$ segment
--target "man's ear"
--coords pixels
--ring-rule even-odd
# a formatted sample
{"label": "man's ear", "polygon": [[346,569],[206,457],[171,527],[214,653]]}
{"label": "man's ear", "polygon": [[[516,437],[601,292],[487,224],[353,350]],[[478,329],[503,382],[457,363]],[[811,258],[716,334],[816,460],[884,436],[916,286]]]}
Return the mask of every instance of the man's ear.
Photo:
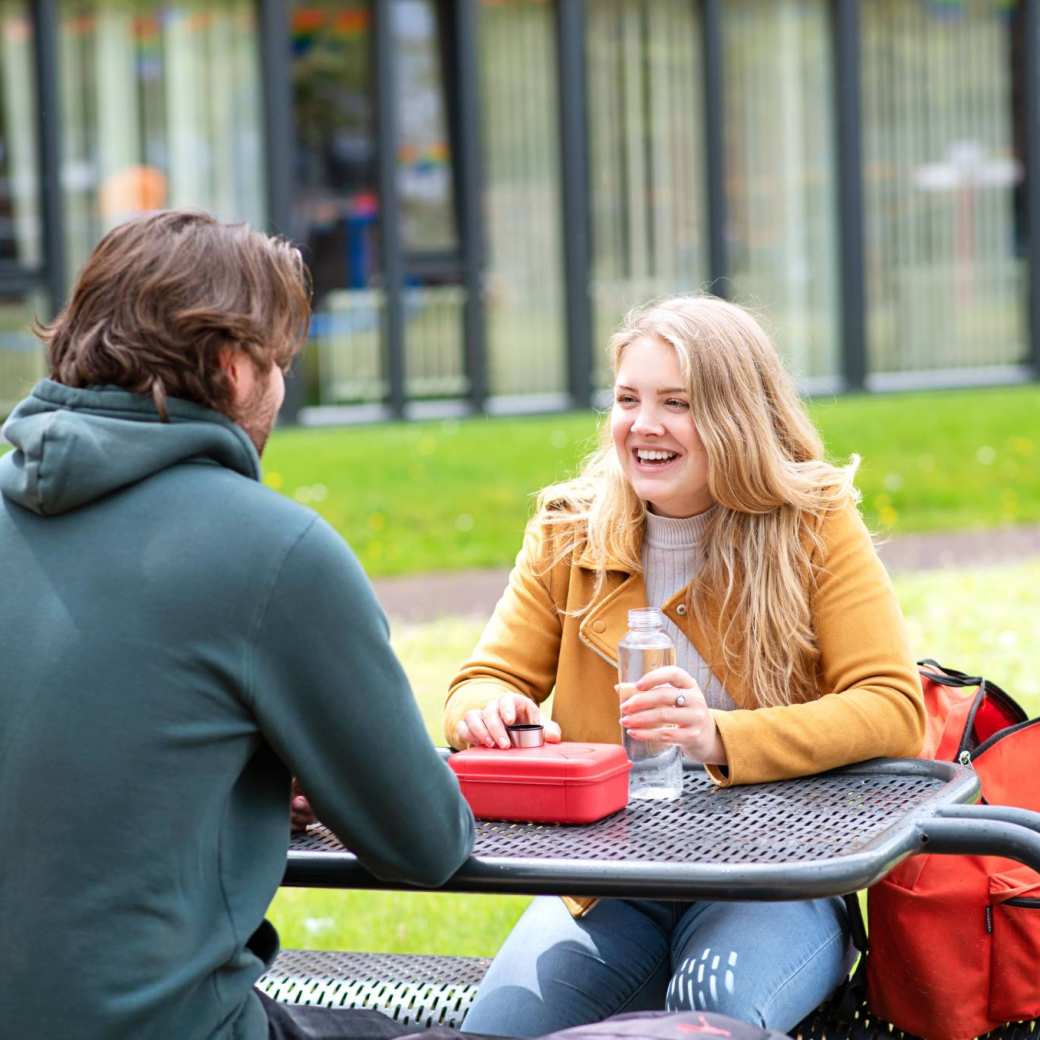
{"label": "man's ear", "polygon": [[241,365],[244,356],[242,352],[229,347],[220,348],[217,356],[218,362],[228,380],[233,394],[238,390],[242,377]]}

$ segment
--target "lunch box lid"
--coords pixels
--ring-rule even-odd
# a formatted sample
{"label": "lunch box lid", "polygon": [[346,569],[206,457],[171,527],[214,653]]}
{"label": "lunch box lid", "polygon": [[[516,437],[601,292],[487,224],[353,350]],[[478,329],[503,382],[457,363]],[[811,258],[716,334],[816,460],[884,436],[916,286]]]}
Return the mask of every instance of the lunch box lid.
{"label": "lunch box lid", "polygon": [[535,748],[470,748],[449,756],[448,764],[461,780],[495,783],[563,784],[593,784],[630,771],[630,762],[621,745],[600,743],[564,741]]}

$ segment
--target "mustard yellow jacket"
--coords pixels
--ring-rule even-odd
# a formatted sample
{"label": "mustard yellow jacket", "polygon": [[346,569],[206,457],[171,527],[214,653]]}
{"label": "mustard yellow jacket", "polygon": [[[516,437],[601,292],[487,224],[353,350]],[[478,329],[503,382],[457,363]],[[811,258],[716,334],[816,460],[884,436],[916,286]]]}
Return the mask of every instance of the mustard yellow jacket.
{"label": "mustard yellow jacket", "polygon": [[[757,708],[740,677],[729,672],[723,663],[719,614],[706,607],[697,618],[687,609],[688,590],[678,591],[663,607],[665,614],[682,630],[739,707],[713,713],[729,761],[727,770],[709,770],[717,782],[727,785],[769,781],[806,775],[877,756],[916,756],[922,745],[924,713],[923,698],[894,591],[856,508],[852,503],[822,521],[822,557],[812,598],[812,618],[819,650],[817,699],[786,706]],[[445,734],[452,743],[455,726],[467,710],[481,707],[507,692],[517,692],[542,703],[555,690],[551,712],[566,740],[620,742],[616,647],[627,629],[627,610],[647,606],[643,576],[610,569],[593,605],[579,616],[567,614],[588,604],[595,588],[596,573],[581,552],[552,565],[551,537],[532,523],[506,589],[473,654],[453,680],[446,703]]]}

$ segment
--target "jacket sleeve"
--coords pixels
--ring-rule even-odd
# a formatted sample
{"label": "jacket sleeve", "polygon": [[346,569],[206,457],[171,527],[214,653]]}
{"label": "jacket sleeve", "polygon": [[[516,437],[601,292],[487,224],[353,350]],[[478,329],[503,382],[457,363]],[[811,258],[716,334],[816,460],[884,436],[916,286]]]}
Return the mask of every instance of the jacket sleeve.
{"label": "jacket sleeve", "polygon": [[450,769],[441,761],[426,732],[407,679],[390,646],[386,621],[363,571],[344,541],[323,521],[316,517],[282,560],[256,622],[247,668],[254,709],[264,736],[301,783],[319,817],[379,878],[430,886],[443,884],[467,858],[473,842],[474,821]]}
{"label": "jacket sleeve", "polygon": [[541,703],[550,695],[555,684],[563,620],[551,593],[543,538],[533,522],[529,527],[506,588],[471,657],[465,661],[450,685],[445,707],[444,723],[446,739],[452,745],[455,726],[468,710],[481,708],[506,693],[518,693]]}
{"label": "jacket sleeve", "polygon": [[820,654],[818,669],[821,697],[812,701],[788,706],[713,712],[728,757],[728,769],[708,768],[719,783],[740,784],[803,776],[879,756],[910,757],[920,753],[924,728],[923,693],[908,643],[902,614],[886,570],[877,555],[857,509],[851,504],[829,516],[823,527],[824,557],[813,600],[813,622]]}

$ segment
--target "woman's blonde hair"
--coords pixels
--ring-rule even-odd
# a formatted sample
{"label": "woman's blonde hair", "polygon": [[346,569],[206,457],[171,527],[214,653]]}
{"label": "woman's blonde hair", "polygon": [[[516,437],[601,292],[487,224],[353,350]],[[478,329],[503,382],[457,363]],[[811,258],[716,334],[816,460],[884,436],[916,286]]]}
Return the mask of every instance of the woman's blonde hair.
{"label": "woman's blonde hair", "polygon": [[[691,610],[711,604],[722,620],[723,663],[727,673],[741,677],[758,705],[786,704],[817,697],[817,647],[810,614],[821,518],[858,496],[852,484],[858,458],[839,468],[823,460],[823,446],[770,339],[752,315],[740,307],[709,295],[681,295],[658,300],[629,312],[610,342],[615,374],[625,348],[635,341],[650,336],[674,348],[689,391],[691,413],[708,458],[708,489],[716,505],[705,532],[705,561],[691,589]],[[536,522],[558,527],[556,560],[576,551],[593,561],[599,574],[597,595],[610,563],[640,573],[646,509],[624,475],[606,423],[599,446],[576,479],[547,488],[539,495]]]}

